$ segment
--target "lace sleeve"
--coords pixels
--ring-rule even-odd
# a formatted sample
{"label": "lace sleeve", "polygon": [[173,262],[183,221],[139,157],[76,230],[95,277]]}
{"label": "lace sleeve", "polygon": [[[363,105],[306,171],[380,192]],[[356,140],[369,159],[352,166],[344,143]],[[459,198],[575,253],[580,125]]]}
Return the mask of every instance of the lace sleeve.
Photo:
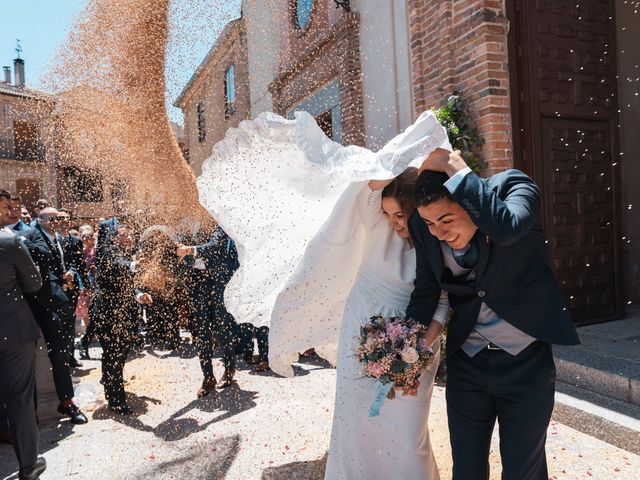
{"label": "lace sleeve", "polygon": [[357,210],[358,214],[362,220],[365,227],[370,231],[382,217],[381,203],[382,197],[382,190],[371,190],[367,184],[363,187],[356,200],[357,204]]}

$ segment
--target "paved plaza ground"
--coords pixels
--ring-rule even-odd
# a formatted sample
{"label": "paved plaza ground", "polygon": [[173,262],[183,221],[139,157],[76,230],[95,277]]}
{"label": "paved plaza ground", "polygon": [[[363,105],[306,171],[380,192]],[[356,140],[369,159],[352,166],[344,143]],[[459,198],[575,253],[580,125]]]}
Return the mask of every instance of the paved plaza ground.
{"label": "paved plaza ground", "polygon": [[[132,355],[125,369],[127,395],[135,414],[130,417],[118,417],[106,409],[102,392],[99,361],[84,361],[84,368],[78,371],[77,397],[91,421],[85,426],[72,426],[65,420],[45,424],[41,430],[41,448],[49,467],[41,479],[156,479],[311,480],[322,479],[328,447],[333,407],[335,372],[318,358],[296,365],[296,378],[279,378],[268,374],[250,375],[243,363],[237,377],[239,385],[226,390],[216,396],[196,401],[195,394],[201,378],[197,359],[191,345],[187,345],[181,354],[150,350]],[[550,427],[547,447],[551,478],[558,480],[589,479],[615,479],[636,480],[640,478],[640,456],[606,443],[553,420]],[[443,385],[435,387],[430,418],[431,437],[443,480],[450,477],[451,468]],[[0,479],[17,479],[16,463],[10,446],[0,445]],[[491,455],[492,479],[500,479],[499,453],[496,434]],[[99,358],[101,349],[92,347],[92,356]],[[217,372],[222,373],[222,365],[216,361]]]}

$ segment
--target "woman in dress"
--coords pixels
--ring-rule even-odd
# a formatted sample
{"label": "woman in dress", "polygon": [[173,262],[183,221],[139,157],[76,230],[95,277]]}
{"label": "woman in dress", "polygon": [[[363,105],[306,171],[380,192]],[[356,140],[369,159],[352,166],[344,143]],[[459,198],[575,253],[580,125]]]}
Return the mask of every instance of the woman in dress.
{"label": "woman in dress", "polygon": [[342,318],[337,360],[337,378],[333,425],[325,479],[440,479],[429,439],[428,418],[434,380],[439,360],[439,344],[436,340],[447,317],[448,303],[444,295],[425,337],[434,350],[433,362],[419,380],[420,384],[416,396],[397,396],[383,405],[379,416],[369,418],[368,413],[373,397],[374,381],[362,376],[362,366],[355,356],[361,325],[374,315],[404,317],[415,279],[416,257],[407,227],[407,220],[414,211],[413,194],[418,174],[416,168],[409,168],[390,182],[371,181],[356,198],[361,220],[368,232],[363,260],[355,283],[349,295]]}
{"label": "woman in dress", "polygon": [[[225,305],[238,321],[269,327],[269,364],[275,372],[289,377],[293,372],[291,365],[306,348],[315,347],[319,355],[337,364],[337,384],[332,437],[326,474],[326,479],[438,479],[438,474],[428,438],[427,418],[438,353],[435,343],[436,360],[423,376],[417,396],[397,397],[383,406],[378,417],[368,418],[368,411],[375,392],[374,382],[363,377],[354,353],[360,325],[376,314],[404,316],[415,280],[415,257],[405,224],[412,210],[411,191],[418,172],[406,168],[419,166],[438,147],[450,148],[445,131],[431,112],[425,112],[416,122],[377,153],[355,146],[344,147],[329,140],[308,113],[296,112],[296,120],[286,120],[269,112],[228,131],[226,138],[215,146],[198,180],[201,202],[236,242],[240,266],[225,291]],[[441,328],[440,323],[430,322],[429,341],[435,340]],[[442,323],[449,307],[442,301],[435,319]]]}

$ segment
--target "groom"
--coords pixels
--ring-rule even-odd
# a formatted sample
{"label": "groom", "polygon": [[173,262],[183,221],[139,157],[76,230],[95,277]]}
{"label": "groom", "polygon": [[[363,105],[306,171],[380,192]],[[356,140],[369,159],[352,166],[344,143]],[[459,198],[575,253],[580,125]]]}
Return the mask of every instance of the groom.
{"label": "groom", "polygon": [[546,433],[554,405],[555,373],[551,344],[576,345],[579,341],[554,275],[539,217],[540,208],[539,189],[531,179],[518,170],[509,170],[483,180],[474,174],[459,154],[437,149],[426,161],[416,186],[417,212],[410,218],[409,227],[417,253],[417,276],[407,315],[419,320],[432,318],[442,289],[448,292],[453,315],[448,326],[447,345],[447,409],[453,460],[453,480],[489,479],[489,448],[496,418],[499,424],[500,444],[504,480],[548,480],[545,450]]}

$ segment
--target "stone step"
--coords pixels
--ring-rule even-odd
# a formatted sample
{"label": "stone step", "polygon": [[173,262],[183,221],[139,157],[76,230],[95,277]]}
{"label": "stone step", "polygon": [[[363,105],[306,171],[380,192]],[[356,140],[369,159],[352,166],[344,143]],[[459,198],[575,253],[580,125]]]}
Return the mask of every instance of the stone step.
{"label": "stone step", "polygon": [[625,402],[640,405],[640,346],[636,341],[630,340],[619,341],[585,335],[581,335],[582,345],[570,347],[554,346],[554,355],[556,362],[558,381]]}
{"label": "stone step", "polygon": [[640,455],[640,406],[616,399],[577,387],[558,382],[556,386],[555,405],[553,416],[554,420],[610,444],[629,452]]}

